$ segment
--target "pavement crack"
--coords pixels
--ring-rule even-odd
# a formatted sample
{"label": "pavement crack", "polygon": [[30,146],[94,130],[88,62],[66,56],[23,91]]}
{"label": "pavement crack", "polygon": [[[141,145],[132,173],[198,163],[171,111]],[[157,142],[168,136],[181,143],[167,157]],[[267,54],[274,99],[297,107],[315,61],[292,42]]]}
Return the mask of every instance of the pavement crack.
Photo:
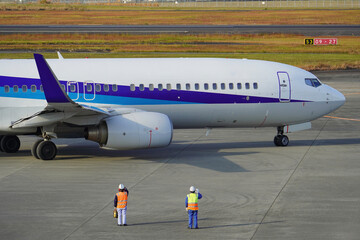
{"label": "pavement crack", "polygon": [[327,124],[329,120],[328,118],[326,121],[319,131],[317,135],[312,142],[304,154],[301,159],[296,166],[284,185],[282,187],[275,198],[274,199],[267,211],[263,217],[261,221],[258,225],[250,239],[251,240],[253,240],[260,227],[264,222],[265,219],[268,215],[271,209],[272,209],[276,202],[279,197],[285,188],[293,177],[295,173],[298,169],[300,165],[308,154],[310,150],[313,146],[317,140],[324,128]]}
{"label": "pavement crack", "polygon": [[[172,160],[182,153],[188,148],[201,139],[204,135],[205,134],[201,134],[199,137],[194,140],[189,144],[185,146],[181,149],[173,156],[169,158],[160,164],[159,166],[149,173],[145,175],[138,181],[129,187],[129,190],[134,188],[146,179],[151,176],[160,169]],[[112,199],[99,210],[93,215],[89,217],[84,221],[69,234],[64,238],[64,240],[68,239],[82,227],[93,219],[97,216],[103,211],[111,204],[113,203],[113,199]]]}
{"label": "pavement crack", "polygon": [[14,170],[8,174],[4,175],[5,176],[0,177],[0,181],[2,181],[2,180],[7,178],[26,168],[27,168],[32,165],[35,164],[35,160],[33,161],[32,161],[29,163],[19,168]]}

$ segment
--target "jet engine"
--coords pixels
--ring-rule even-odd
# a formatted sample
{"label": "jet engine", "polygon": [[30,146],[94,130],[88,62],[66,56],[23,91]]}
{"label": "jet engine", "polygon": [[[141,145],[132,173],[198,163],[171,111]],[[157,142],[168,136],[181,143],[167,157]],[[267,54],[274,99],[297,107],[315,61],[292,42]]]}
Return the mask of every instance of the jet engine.
{"label": "jet engine", "polygon": [[172,123],[166,115],[160,113],[150,112],[135,112],[132,113],[114,116],[105,119],[96,126],[87,128],[85,131],[85,138],[99,143],[101,147],[123,150],[124,149],[135,149],[144,148],[163,147],[168,145],[171,143],[173,130]]}

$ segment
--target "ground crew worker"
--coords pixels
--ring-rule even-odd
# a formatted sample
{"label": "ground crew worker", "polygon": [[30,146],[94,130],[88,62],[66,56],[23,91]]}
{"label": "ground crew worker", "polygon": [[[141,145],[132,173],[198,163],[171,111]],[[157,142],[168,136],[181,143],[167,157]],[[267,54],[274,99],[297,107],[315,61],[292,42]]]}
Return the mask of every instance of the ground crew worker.
{"label": "ground crew worker", "polygon": [[196,229],[200,228],[198,226],[198,199],[200,199],[203,197],[202,196],[197,188],[196,190],[194,186],[191,186],[190,189],[190,194],[187,195],[185,202],[186,210],[188,213],[189,220],[188,225],[188,229],[191,229],[193,225],[193,221],[194,223],[194,228]]}
{"label": "ground crew worker", "polygon": [[119,191],[120,192],[116,193],[114,200],[114,208],[117,210],[118,214],[118,226],[127,226],[126,221],[127,203],[127,201],[129,193],[126,187],[125,188],[123,184],[120,184],[119,187]]}

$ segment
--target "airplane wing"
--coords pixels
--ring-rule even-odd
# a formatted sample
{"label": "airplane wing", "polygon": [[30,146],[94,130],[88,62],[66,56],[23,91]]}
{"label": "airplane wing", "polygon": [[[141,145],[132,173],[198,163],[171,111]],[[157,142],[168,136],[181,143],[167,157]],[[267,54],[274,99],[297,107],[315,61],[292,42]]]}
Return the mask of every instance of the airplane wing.
{"label": "airplane wing", "polygon": [[97,121],[102,118],[113,115],[116,115],[128,112],[136,111],[135,109],[122,111],[111,109],[104,109],[77,103],[71,100],[64,90],[63,90],[59,81],[46,61],[44,57],[40,54],[34,54],[34,56],[39,74],[41,82],[43,86],[45,97],[48,104],[43,110],[25,118],[20,119],[12,123],[11,127],[13,128],[30,127],[45,126],[74,117],[79,117],[86,118],[93,117]]}

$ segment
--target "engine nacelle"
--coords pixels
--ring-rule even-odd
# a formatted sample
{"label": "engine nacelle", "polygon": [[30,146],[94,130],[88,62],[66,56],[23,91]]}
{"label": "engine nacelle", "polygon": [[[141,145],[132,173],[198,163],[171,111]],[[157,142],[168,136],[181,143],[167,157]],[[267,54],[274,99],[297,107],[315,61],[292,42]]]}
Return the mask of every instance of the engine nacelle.
{"label": "engine nacelle", "polygon": [[101,122],[98,126],[88,128],[85,133],[85,138],[99,143],[103,147],[113,149],[131,149],[144,148],[163,147],[169,145],[172,139],[173,129],[170,119],[164,114],[152,112],[135,112],[131,113],[110,117]]}

